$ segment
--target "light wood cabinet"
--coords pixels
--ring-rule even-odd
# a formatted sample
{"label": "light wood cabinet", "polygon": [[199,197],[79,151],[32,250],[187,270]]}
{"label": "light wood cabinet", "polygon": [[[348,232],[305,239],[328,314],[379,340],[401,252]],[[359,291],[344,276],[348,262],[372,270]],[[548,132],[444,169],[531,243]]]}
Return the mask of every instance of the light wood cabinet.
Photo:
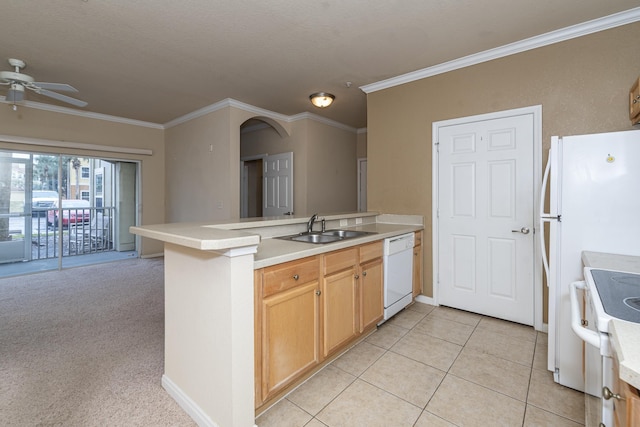
{"label": "light wood cabinet", "polygon": [[612,397],[614,406],[614,421],[616,427],[631,427],[640,426],[640,394],[638,390],[619,378],[618,360],[614,355],[614,384],[612,392],[616,396]]}
{"label": "light wood cabinet", "polygon": [[374,327],[383,317],[384,312],[383,279],[383,265],[382,258],[378,258],[360,265],[361,272],[360,277],[360,327],[359,332],[363,332]]}
{"label": "light wood cabinet", "polygon": [[417,231],[419,232],[415,232],[415,241],[413,251],[413,290],[412,294],[413,298],[415,298],[422,293],[423,289],[423,260],[422,231]]}
{"label": "light wood cabinet", "polygon": [[382,260],[383,248],[382,240],[356,247],[329,253],[324,255],[324,269],[322,305],[323,317],[323,355],[327,357],[343,347],[361,334],[375,327],[383,317],[384,304],[383,289],[383,264]]}
{"label": "light wood cabinet", "polygon": [[360,334],[375,327],[379,321],[383,319],[384,309],[383,280],[383,245],[382,241],[367,244],[359,247],[359,275],[360,279],[359,286],[360,311],[359,328]]}
{"label": "light wood cabinet", "polygon": [[640,76],[634,84],[631,89],[629,93],[629,109],[630,113],[629,115],[632,125],[640,123]]}
{"label": "light wood cabinet", "polygon": [[256,323],[256,356],[256,378],[256,406],[265,401],[285,387],[293,380],[311,369],[320,362],[319,339],[320,328],[319,301],[319,285],[320,257],[311,257],[266,268],[256,275]]}
{"label": "light wood cabinet", "polygon": [[351,248],[324,255],[324,276],[322,280],[322,289],[323,355],[326,357],[357,336],[359,332],[357,315],[358,311],[358,292],[357,281],[359,277],[357,273],[357,248]]}
{"label": "light wood cabinet", "polygon": [[254,275],[256,316],[255,321],[255,353],[256,408],[265,407],[333,357],[368,331],[372,330],[383,317],[383,281],[382,240],[371,243],[331,252],[256,270]]}

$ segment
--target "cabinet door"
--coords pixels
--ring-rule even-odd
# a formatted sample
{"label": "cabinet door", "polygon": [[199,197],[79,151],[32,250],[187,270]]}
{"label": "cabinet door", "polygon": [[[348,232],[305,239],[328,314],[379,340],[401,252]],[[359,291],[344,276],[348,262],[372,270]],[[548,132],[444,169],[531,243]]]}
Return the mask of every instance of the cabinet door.
{"label": "cabinet door", "polygon": [[416,245],[413,249],[413,290],[412,294],[413,298],[414,298],[422,293],[422,286],[423,274],[422,270],[423,252],[422,245]]}
{"label": "cabinet door", "polygon": [[303,372],[319,363],[319,299],[317,295],[319,284],[316,280],[263,299],[262,315],[262,400],[268,399],[271,394],[277,391]]}
{"label": "cabinet door", "polygon": [[357,293],[356,270],[355,266],[344,270],[324,277],[322,289],[323,315],[323,353],[325,357],[356,336],[359,332],[357,323]]}
{"label": "cabinet door", "polygon": [[360,312],[360,333],[378,323],[383,317],[384,312],[383,289],[383,264],[382,257],[360,266],[360,299],[361,303]]}

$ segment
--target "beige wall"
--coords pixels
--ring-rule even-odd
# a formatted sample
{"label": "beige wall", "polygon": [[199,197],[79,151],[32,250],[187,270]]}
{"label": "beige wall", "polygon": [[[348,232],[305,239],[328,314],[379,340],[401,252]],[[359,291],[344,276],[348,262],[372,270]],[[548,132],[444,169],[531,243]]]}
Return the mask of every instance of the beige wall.
{"label": "beige wall", "polygon": [[432,296],[432,274],[431,225],[432,123],[436,121],[542,104],[544,162],[552,135],[579,134],[632,129],[628,118],[628,89],[640,73],[640,59],[637,43],[640,38],[640,22],[625,26],[424,79],[374,93],[368,94],[368,205],[370,210],[392,213],[420,214],[424,216],[426,225],[424,252],[424,267],[425,295]]}
{"label": "beige wall", "polygon": [[295,214],[302,214],[306,212],[306,205],[307,201],[306,192],[307,184],[306,163],[307,153],[308,149],[306,141],[306,120],[300,120],[291,124],[291,135],[286,135],[283,137],[272,127],[244,133],[241,134],[241,156],[244,157],[266,154],[271,155],[289,152],[293,152],[294,178],[294,204],[293,209]]}
{"label": "beige wall", "polygon": [[241,134],[241,156],[250,156],[265,154],[276,154],[293,151],[294,163],[294,211],[296,215],[306,216],[316,212],[323,213],[333,213],[357,210],[357,179],[356,144],[357,136],[354,132],[337,128],[311,119],[301,119],[292,123],[290,136],[281,137],[274,129],[270,128]]}
{"label": "beige wall", "polygon": [[[233,107],[224,107],[166,130],[166,141],[167,159],[166,163],[167,203],[166,222],[179,222],[221,220],[240,217],[240,126],[246,121],[257,116],[253,113]],[[291,133],[290,124],[265,118],[285,136]]]}
{"label": "beige wall", "polygon": [[[164,223],[165,197],[164,174],[165,160],[163,130],[149,127],[125,124],[41,110],[20,106],[16,112],[12,111],[7,104],[0,104],[0,134],[5,135],[60,141],[65,141],[106,146],[135,148],[152,150],[152,156],[114,153],[94,150],[46,147],[41,146],[0,142],[0,148],[19,151],[29,151],[43,153],[59,153],[127,160],[140,161],[141,183],[140,220],[141,224]],[[141,256],[163,252],[163,242],[143,238],[140,250]]]}
{"label": "beige wall", "polygon": [[307,199],[306,214],[321,213],[352,212],[357,210],[357,168],[356,145],[357,137],[355,133],[334,127],[312,120],[308,120],[307,143],[308,147],[307,166]]}
{"label": "beige wall", "polygon": [[225,219],[230,217],[232,206],[229,178],[231,172],[230,157],[230,108],[224,108],[173,127],[166,130],[166,222],[182,222]]}
{"label": "beige wall", "polygon": [[367,156],[367,132],[365,131],[363,132],[359,132],[357,135],[357,145],[356,152],[357,158],[366,158]]}

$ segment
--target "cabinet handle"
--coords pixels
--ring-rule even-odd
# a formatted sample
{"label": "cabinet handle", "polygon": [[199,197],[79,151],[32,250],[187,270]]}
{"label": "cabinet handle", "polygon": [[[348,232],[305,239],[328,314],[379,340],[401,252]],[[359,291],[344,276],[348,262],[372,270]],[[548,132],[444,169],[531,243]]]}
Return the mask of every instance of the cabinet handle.
{"label": "cabinet handle", "polygon": [[293,279],[296,280],[300,279],[299,278],[299,276],[300,275],[297,274],[293,275]]}
{"label": "cabinet handle", "polygon": [[316,290],[315,294],[318,296],[321,295],[321,291],[320,290]]}
{"label": "cabinet handle", "polygon": [[359,275],[357,273],[355,276],[355,279],[359,279]]}
{"label": "cabinet handle", "polygon": [[626,400],[623,398],[618,394],[614,393],[606,386],[602,388],[602,394],[604,399],[606,400],[610,400],[612,398],[619,400]]}
{"label": "cabinet handle", "polygon": [[362,276],[366,276],[367,274],[367,273],[365,270],[362,274],[364,275]]}

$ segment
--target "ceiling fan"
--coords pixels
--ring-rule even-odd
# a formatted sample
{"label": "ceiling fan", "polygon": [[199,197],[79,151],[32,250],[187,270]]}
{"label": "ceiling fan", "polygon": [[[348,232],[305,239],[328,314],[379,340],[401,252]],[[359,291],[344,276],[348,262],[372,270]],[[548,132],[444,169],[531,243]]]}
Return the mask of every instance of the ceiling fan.
{"label": "ceiling fan", "polygon": [[11,66],[14,67],[14,71],[0,71],[0,85],[4,85],[9,86],[6,97],[6,101],[15,102],[23,101],[25,96],[25,88],[45,96],[80,107],[86,107],[87,102],[54,92],[51,90],[73,92],[78,92],[78,90],[67,84],[57,83],[35,82],[33,77],[20,72],[20,70],[26,67],[26,63],[22,60],[10,58],[8,61]]}

